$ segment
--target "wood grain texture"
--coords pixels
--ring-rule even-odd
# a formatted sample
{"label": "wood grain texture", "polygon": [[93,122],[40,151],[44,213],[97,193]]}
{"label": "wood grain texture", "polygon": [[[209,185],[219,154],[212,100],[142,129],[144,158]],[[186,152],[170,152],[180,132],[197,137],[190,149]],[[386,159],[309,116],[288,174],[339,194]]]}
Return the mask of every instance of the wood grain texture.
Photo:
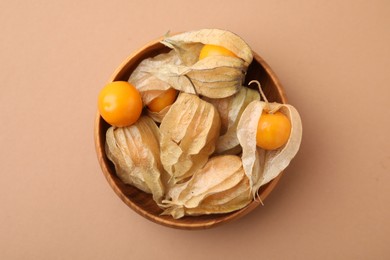
{"label": "wood grain texture", "polygon": [[[137,213],[153,222],[166,226],[174,228],[191,230],[212,228],[221,224],[236,220],[250,212],[258,206],[261,205],[260,201],[252,201],[249,205],[242,209],[231,213],[196,216],[187,216],[180,219],[174,219],[170,216],[161,216],[162,211],[154,202],[151,195],[143,192],[134,187],[124,184],[116,175],[114,165],[107,159],[105,151],[105,134],[109,126],[100,116],[97,111],[94,131],[96,152],[101,169],[109,184],[122,201]],[[270,102],[287,103],[287,99],[282,86],[277,77],[270,67],[258,54],[254,53],[254,59],[248,70],[245,85],[251,80],[257,80],[261,82],[262,88]],[[159,42],[162,39],[158,39],[148,44],[128,57],[116,70],[108,82],[117,81],[127,81],[132,72],[143,59],[154,56],[160,53],[169,51],[170,50]],[[281,174],[259,190],[259,196],[263,202],[277,184],[282,175]]]}

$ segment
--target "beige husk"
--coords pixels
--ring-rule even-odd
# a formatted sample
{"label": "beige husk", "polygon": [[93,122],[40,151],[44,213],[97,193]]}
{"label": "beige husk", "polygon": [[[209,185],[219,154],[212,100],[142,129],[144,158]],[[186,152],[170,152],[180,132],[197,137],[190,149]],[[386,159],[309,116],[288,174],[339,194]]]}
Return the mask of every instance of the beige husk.
{"label": "beige husk", "polygon": [[[245,78],[247,69],[253,58],[252,52],[249,46],[237,35],[228,31],[213,29],[203,29],[203,30],[188,32],[165,38],[160,42],[173,49],[170,52],[161,54],[144,60],[140,63],[130,76],[129,81],[138,89],[142,96],[144,105],[146,105],[163,91],[171,87],[183,92],[200,95],[212,98],[223,98],[233,95],[239,91]],[[211,56],[199,61],[199,53],[204,44],[212,44],[222,46],[228,49],[237,55],[237,57],[221,56]]]}
{"label": "beige husk", "polygon": [[209,103],[201,99],[195,95],[185,93],[181,93],[175,102],[171,107],[163,119],[160,126],[161,139],[160,144],[160,157],[164,168],[170,176],[170,185],[180,182],[192,176],[194,172],[201,168],[207,161],[210,155],[214,152],[215,144],[219,134],[220,128],[220,121],[218,113],[214,107]]}
{"label": "beige husk", "polygon": [[287,116],[291,123],[291,132],[288,142],[281,148],[271,151],[267,151],[256,146],[256,135],[258,122],[264,108],[266,107],[267,103],[258,100],[250,103],[242,114],[241,118],[238,124],[237,131],[237,136],[241,146],[242,146],[242,160],[244,170],[250,181],[250,185],[252,188],[252,195],[255,197],[259,188],[278,176],[289,164],[296,154],[300,146],[302,134],[302,126],[300,117],[296,109],[292,105],[273,103],[268,103],[270,111],[274,112],[279,111]]}
{"label": "beige husk", "polygon": [[[125,183],[132,185],[147,193],[152,193],[154,199],[165,215],[171,215],[176,219],[185,216],[228,213],[245,207],[255,198],[260,188],[279,175],[288,165],[299,149],[302,133],[301,119],[296,109],[290,105],[264,102],[260,101],[259,93],[242,85],[248,68],[253,58],[251,49],[239,36],[228,31],[216,29],[204,29],[165,37],[161,43],[170,48],[168,52],[142,60],[129,77],[129,82],[135,86],[141,94],[145,106],[169,88],[174,88],[180,92],[175,102],[159,112],[153,112],[145,108],[146,113],[132,126],[120,128],[110,127],[106,134],[106,155],[114,164],[117,176]],[[292,127],[288,142],[282,147],[273,151],[264,150],[256,146],[256,136],[258,121],[264,109],[271,113],[279,111],[285,114],[290,120]],[[219,45],[233,52],[238,57],[212,56],[199,60],[200,51],[205,44]],[[260,89],[263,99],[267,99]],[[159,128],[155,122],[161,123]],[[241,157],[236,156],[242,152]]]}
{"label": "beige husk", "polygon": [[[169,83],[159,78],[154,71],[158,71],[160,67],[161,68],[168,65],[173,66],[179,65],[181,62],[178,56],[173,50],[168,53],[163,53],[151,58],[144,59],[136,68],[132,73],[128,81],[135,86],[142,96],[143,104],[147,105],[155,98],[161,94],[165,91],[172,87]],[[189,89],[180,88],[184,91],[189,92],[193,91],[193,87],[189,85]]]}
{"label": "beige husk", "polygon": [[238,156],[230,155],[224,155],[211,158],[204,167],[196,172],[188,182],[176,185],[170,190],[168,195],[169,199],[162,201],[167,207],[163,214],[172,215],[175,219],[180,218],[186,215],[193,215],[212,214],[225,213],[237,210],[246,206],[252,199],[250,191],[249,181],[243,170],[241,160]]}
{"label": "beige husk", "polygon": [[[192,86],[196,94],[212,98],[222,98],[230,96],[234,94],[240,89],[245,77],[247,69],[253,58],[252,52],[249,46],[237,35],[228,31],[216,29],[203,29],[201,30],[188,32],[172,36],[166,37],[160,42],[174,50],[182,62],[179,66],[175,65],[164,68],[164,71],[155,72],[159,78],[169,83],[175,88],[180,90],[183,88],[188,89]],[[202,48],[205,44],[210,44],[222,46],[236,54],[237,57],[217,56],[211,56],[199,61],[199,55]],[[193,92],[184,91],[189,93]]]}
{"label": "beige husk", "polygon": [[169,110],[171,106],[172,105],[170,105],[160,110],[162,111],[156,112],[152,111],[146,108],[147,114],[148,116],[152,118],[155,122],[160,123],[162,122],[162,120],[166,114]]}
{"label": "beige husk", "polygon": [[209,102],[215,106],[218,111],[221,118],[221,131],[219,139],[218,139],[215,152],[218,154],[237,154],[241,152],[241,147],[237,138],[237,128],[238,122],[244,110],[251,101],[255,100],[259,100],[260,98],[259,92],[249,88],[243,87],[239,92],[232,96],[225,98],[219,99],[215,99],[205,98],[205,100]]}
{"label": "beige husk", "polygon": [[117,176],[125,183],[132,185],[147,193],[152,193],[154,199],[159,205],[165,193],[165,189],[167,177],[160,161],[159,142],[160,138],[159,130],[154,121],[150,118],[146,116],[142,116],[135,124],[127,127],[110,127],[106,133],[106,152],[107,156],[114,164]]}
{"label": "beige husk", "polygon": [[176,50],[185,65],[190,66],[197,62],[201,48],[206,44],[221,46],[229,50],[238,56],[243,62],[244,67],[247,68],[252,61],[253,57],[251,49],[247,43],[239,36],[227,30],[215,29],[203,29],[195,31],[191,31],[164,38],[162,43],[171,48]]}

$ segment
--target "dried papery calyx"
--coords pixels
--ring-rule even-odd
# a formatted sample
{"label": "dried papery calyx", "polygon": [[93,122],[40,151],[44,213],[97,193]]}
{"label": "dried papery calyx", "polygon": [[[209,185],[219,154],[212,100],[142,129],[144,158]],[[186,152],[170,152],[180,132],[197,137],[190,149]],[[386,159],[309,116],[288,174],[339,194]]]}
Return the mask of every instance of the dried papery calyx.
{"label": "dried papery calyx", "polygon": [[260,99],[259,92],[252,89],[246,87],[242,87],[240,91],[234,95],[226,98],[219,99],[215,99],[205,98],[205,100],[209,102],[215,106],[218,111],[221,118],[221,131],[220,136],[217,142],[216,149],[215,153],[220,154],[237,154],[241,152],[241,147],[237,138],[237,128],[238,122],[244,110],[251,101]]}
{"label": "dried papery calyx", "polygon": [[200,52],[204,45],[208,44],[223,47],[232,52],[239,58],[243,60],[244,67],[247,68],[254,58],[250,47],[241,37],[227,30],[215,29],[200,29],[202,30],[191,31],[171,36],[166,36],[161,42],[165,45],[175,50],[179,55],[185,65],[190,66],[198,62]]}
{"label": "dried papery calyx", "polygon": [[161,123],[166,114],[169,110],[171,106],[172,105],[165,107],[165,108],[158,112],[150,111],[151,110],[147,109],[147,115],[155,121],[155,122],[160,123]]}
{"label": "dried papery calyx", "polygon": [[[164,71],[160,70],[159,77],[170,84],[177,89],[189,89],[192,85],[194,93],[212,98],[222,98],[230,96],[236,93],[241,87],[244,80],[247,69],[253,58],[252,52],[249,46],[237,35],[228,31],[216,29],[203,29],[201,30],[188,32],[172,36],[165,37],[161,42],[175,51],[182,62],[179,66],[175,65],[164,68]],[[205,44],[217,45],[225,48],[235,54],[235,56],[212,56],[199,60],[199,54]],[[186,92],[193,93],[192,91],[183,90]]]}
{"label": "dried papery calyx", "polygon": [[[257,199],[260,188],[274,179],[287,167],[298,151],[302,136],[302,126],[299,114],[293,106],[287,104],[269,103],[260,86],[258,92],[243,85],[248,68],[253,59],[252,50],[239,36],[228,31],[216,29],[203,29],[170,36],[166,35],[161,41],[164,53],[142,60],[130,75],[129,82],[137,88],[141,95],[144,107],[142,116],[133,126],[120,128],[116,127],[109,128],[106,135],[106,155],[113,163],[118,177],[125,183],[151,194],[164,215],[170,215],[176,219],[188,216],[229,213],[243,208]],[[266,131],[259,131],[261,123],[276,119],[276,114],[289,124],[284,135],[276,135],[278,140],[266,136]],[[264,79],[263,75],[256,74],[257,64],[251,74]]]}
{"label": "dried papery calyx", "polygon": [[159,123],[161,123],[161,122],[165,115],[169,110],[171,106],[175,101],[177,97],[178,93],[178,91],[172,88],[168,89],[169,90],[164,91],[158,96],[154,99],[146,106],[147,114],[155,121]]}
{"label": "dried papery calyx", "polygon": [[[302,135],[302,126],[300,117],[298,112],[293,106],[286,104],[272,103],[255,100],[248,105],[242,114],[237,129],[237,136],[242,148],[242,160],[245,173],[249,178],[253,196],[255,196],[261,186],[266,184],[276,177],[287,167],[298,151],[300,146]],[[291,123],[291,131],[287,143],[278,149],[272,150],[265,150],[257,146],[256,142],[256,138],[259,120],[263,112],[271,113],[280,112],[288,117]]]}
{"label": "dried papery calyx", "polygon": [[[140,92],[146,105],[163,91],[171,87],[183,92],[205,96],[212,98],[224,98],[235,94],[241,87],[244,80],[247,69],[253,58],[252,52],[249,46],[237,35],[228,31],[213,29],[204,29],[196,31],[188,32],[172,36],[165,37],[161,42],[174,50],[167,53],[163,53],[156,56],[143,60],[131,74],[129,80]],[[205,44],[217,45],[225,48],[235,54],[235,56],[212,56],[199,60],[199,53]]]}
{"label": "dried papery calyx", "polygon": [[169,191],[168,198],[162,202],[167,206],[163,214],[172,215],[175,219],[188,215],[218,214],[231,212],[243,208],[251,202],[252,198],[250,190],[249,181],[243,169],[240,157],[233,155],[223,155],[211,158],[204,167],[196,172],[189,181],[175,186]]}
{"label": "dried papery calyx", "polygon": [[193,173],[202,167],[207,161],[210,155],[214,152],[220,129],[220,119],[217,111],[211,104],[201,99],[195,95],[184,93],[180,93],[174,104],[172,105],[162,121],[160,127],[161,138],[160,145],[160,157],[164,168],[170,176],[171,185],[181,182],[191,177]]}
{"label": "dried papery calyx", "polygon": [[160,205],[161,201],[166,192],[165,188],[167,180],[167,176],[160,161],[160,150],[159,146],[160,136],[159,129],[153,120],[147,116],[141,116],[139,120],[133,125],[126,127],[110,127],[106,133],[106,153],[108,158],[113,162],[117,176],[125,183],[132,185],[141,190],[147,193],[152,193],[153,198]]}
{"label": "dried papery calyx", "polygon": [[137,88],[141,95],[143,100],[143,104],[147,106],[151,101],[160,95],[165,91],[172,87],[184,92],[191,93],[195,93],[192,85],[186,77],[177,77],[178,73],[189,70],[186,68],[181,66],[181,60],[173,49],[171,52],[160,54],[154,57],[148,58],[143,60],[130,75],[129,82]]}

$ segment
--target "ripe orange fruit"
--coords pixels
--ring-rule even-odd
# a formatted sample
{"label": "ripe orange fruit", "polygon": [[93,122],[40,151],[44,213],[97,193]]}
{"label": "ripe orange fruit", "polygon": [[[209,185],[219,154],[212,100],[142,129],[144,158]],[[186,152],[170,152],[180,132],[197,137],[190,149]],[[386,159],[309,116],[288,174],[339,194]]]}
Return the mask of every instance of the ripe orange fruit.
{"label": "ripe orange fruit", "polygon": [[98,107],[100,114],[106,122],[114,126],[121,127],[128,126],[136,122],[141,115],[143,106],[141,96],[138,91],[134,86],[127,82],[123,81],[116,81],[107,84],[101,91],[98,97]]}
{"label": "ripe orange fruit", "polygon": [[280,112],[276,112],[271,114],[263,112],[259,120],[258,124],[256,140],[257,146],[258,146],[266,150],[273,150],[277,149],[286,144],[289,138],[291,130],[291,125],[290,121],[287,116]]}
{"label": "ripe orange fruit", "polygon": [[173,89],[175,88],[170,88],[154,99],[147,105],[148,109],[153,112],[159,112],[166,107],[170,105],[175,101],[177,94],[177,90]]}
{"label": "ripe orange fruit", "polygon": [[214,56],[226,56],[237,57],[234,53],[227,49],[221,46],[207,44],[205,45],[204,45],[200,52],[199,59],[199,60],[203,59],[207,57]]}

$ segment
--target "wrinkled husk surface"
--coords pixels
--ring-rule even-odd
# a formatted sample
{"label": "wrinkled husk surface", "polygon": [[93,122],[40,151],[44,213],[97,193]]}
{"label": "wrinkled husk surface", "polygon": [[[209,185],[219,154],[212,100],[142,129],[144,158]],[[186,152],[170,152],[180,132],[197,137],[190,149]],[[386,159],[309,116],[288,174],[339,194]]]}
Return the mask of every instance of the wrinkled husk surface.
{"label": "wrinkled husk surface", "polygon": [[[182,62],[183,67],[188,69],[180,69],[180,76],[184,76],[188,78],[190,83],[194,88],[195,93],[212,98],[222,98],[230,96],[236,93],[241,87],[244,80],[247,69],[253,58],[252,50],[240,37],[233,33],[225,30],[215,29],[204,29],[200,30],[187,32],[168,37],[161,41],[163,44],[173,49],[177,54]],[[202,48],[205,44],[209,44],[221,46],[233,52],[238,57],[216,56],[211,56],[199,61],[199,55]],[[183,83],[182,79],[179,83]]]}
{"label": "wrinkled husk surface", "polygon": [[195,64],[198,60],[199,54],[202,47],[206,44],[221,46],[229,50],[238,56],[243,62],[244,67],[247,68],[253,59],[252,51],[248,44],[239,36],[227,30],[215,29],[200,29],[202,30],[191,31],[164,38],[162,43],[175,50],[179,55],[184,64],[188,66]]}
{"label": "wrinkled husk surface", "polygon": [[242,87],[240,91],[234,95],[226,98],[219,99],[215,99],[205,98],[205,100],[211,103],[215,106],[218,111],[221,118],[221,131],[220,136],[218,139],[215,152],[218,154],[237,154],[241,152],[241,147],[238,140],[237,135],[237,126],[242,113],[249,103],[255,100],[259,100],[260,98],[259,92],[246,87]]}
{"label": "wrinkled husk surface", "polygon": [[160,142],[159,130],[154,121],[150,118],[146,116],[142,116],[135,124],[127,127],[110,127],[106,133],[106,152],[107,156],[114,164],[117,176],[126,184],[130,184],[147,193],[152,193],[155,201],[160,204],[162,199],[165,194],[165,190],[167,179],[160,160],[160,155],[159,140]]}
{"label": "wrinkled husk surface", "polygon": [[279,149],[268,151],[256,146],[256,137],[258,122],[263,111],[266,107],[266,103],[262,101],[252,101],[244,111],[238,124],[237,131],[237,136],[241,146],[242,146],[242,161],[246,176],[249,178],[253,196],[255,196],[260,187],[266,184],[279,175],[289,164],[296,154],[299,149],[302,136],[302,123],[298,112],[293,106],[285,104],[269,103],[270,111],[279,111],[287,116],[291,123],[291,131],[289,139],[287,143]]}
{"label": "wrinkled husk surface", "polygon": [[[228,213],[245,207],[253,200],[260,188],[279,175],[288,165],[299,149],[302,133],[301,119],[296,109],[290,105],[273,103],[267,107],[265,102],[260,101],[259,92],[242,86],[247,70],[253,58],[251,49],[240,37],[228,31],[213,29],[204,29],[165,37],[161,42],[170,48],[170,51],[142,61],[130,76],[129,80],[140,92],[145,106],[169,88],[174,88],[180,92],[175,102],[158,113],[145,109],[146,113],[134,125],[122,128],[110,127],[106,135],[106,154],[115,166],[116,173],[123,182],[134,186],[147,193],[151,193],[158,206],[163,209],[163,213],[178,218],[188,215],[193,216],[208,214]],[[256,135],[258,122],[263,110],[268,108],[272,111],[280,111],[289,118],[292,126],[290,137],[286,145],[274,151],[266,151],[256,146]],[[200,49],[206,44],[220,45],[235,53],[237,57],[213,56],[199,60]],[[154,122],[161,123],[159,127]]]}
{"label": "wrinkled husk surface", "polygon": [[[159,78],[157,72],[152,73],[167,65],[174,66],[178,66],[181,62],[179,58],[173,50],[168,53],[163,53],[151,58],[144,59],[136,68],[132,73],[128,81],[135,86],[142,96],[143,104],[147,106],[153,99],[157,97],[172,86],[167,82]],[[189,91],[193,90],[192,86]]]}
{"label": "wrinkled husk surface", "polygon": [[170,190],[168,195],[169,199],[162,201],[167,207],[163,214],[170,215],[177,219],[187,215],[218,214],[231,212],[242,208],[249,204],[252,199],[250,190],[249,181],[243,169],[240,157],[232,155],[224,155],[211,158],[204,167],[196,172],[189,181],[175,186]]}
{"label": "wrinkled husk surface", "polygon": [[156,112],[152,111],[146,108],[147,114],[150,117],[156,122],[159,123],[161,123],[166,114],[169,110],[171,106],[172,105],[170,105],[160,110],[162,111]]}
{"label": "wrinkled husk surface", "polygon": [[169,110],[162,121],[160,127],[161,138],[160,147],[160,157],[164,168],[170,176],[171,183],[175,184],[191,177],[193,173],[203,166],[207,161],[209,157],[215,150],[215,145],[219,135],[220,127],[220,121],[218,113],[214,107],[209,103],[201,99],[195,95],[184,93],[180,93],[176,101]]}
{"label": "wrinkled husk surface", "polygon": [[[188,32],[164,38],[161,42],[172,49],[169,53],[160,54],[154,57],[143,60],[132,73],[129,80],[140,92],[144,103],[146,105],[163,91],[171,87],[183,92],[200,95],[212,98],[223,98],[233,95],[239,91],[244,81],[247,69],[253,58],[252,52],[250,48],[240,37],[228,31],[213,29],[203,29],[203,30]],[[213,44],[222,46],[235,53],[237,57],[221,56],[211,56],[199,61],[199,55],[201,48],[206,44]]]}

